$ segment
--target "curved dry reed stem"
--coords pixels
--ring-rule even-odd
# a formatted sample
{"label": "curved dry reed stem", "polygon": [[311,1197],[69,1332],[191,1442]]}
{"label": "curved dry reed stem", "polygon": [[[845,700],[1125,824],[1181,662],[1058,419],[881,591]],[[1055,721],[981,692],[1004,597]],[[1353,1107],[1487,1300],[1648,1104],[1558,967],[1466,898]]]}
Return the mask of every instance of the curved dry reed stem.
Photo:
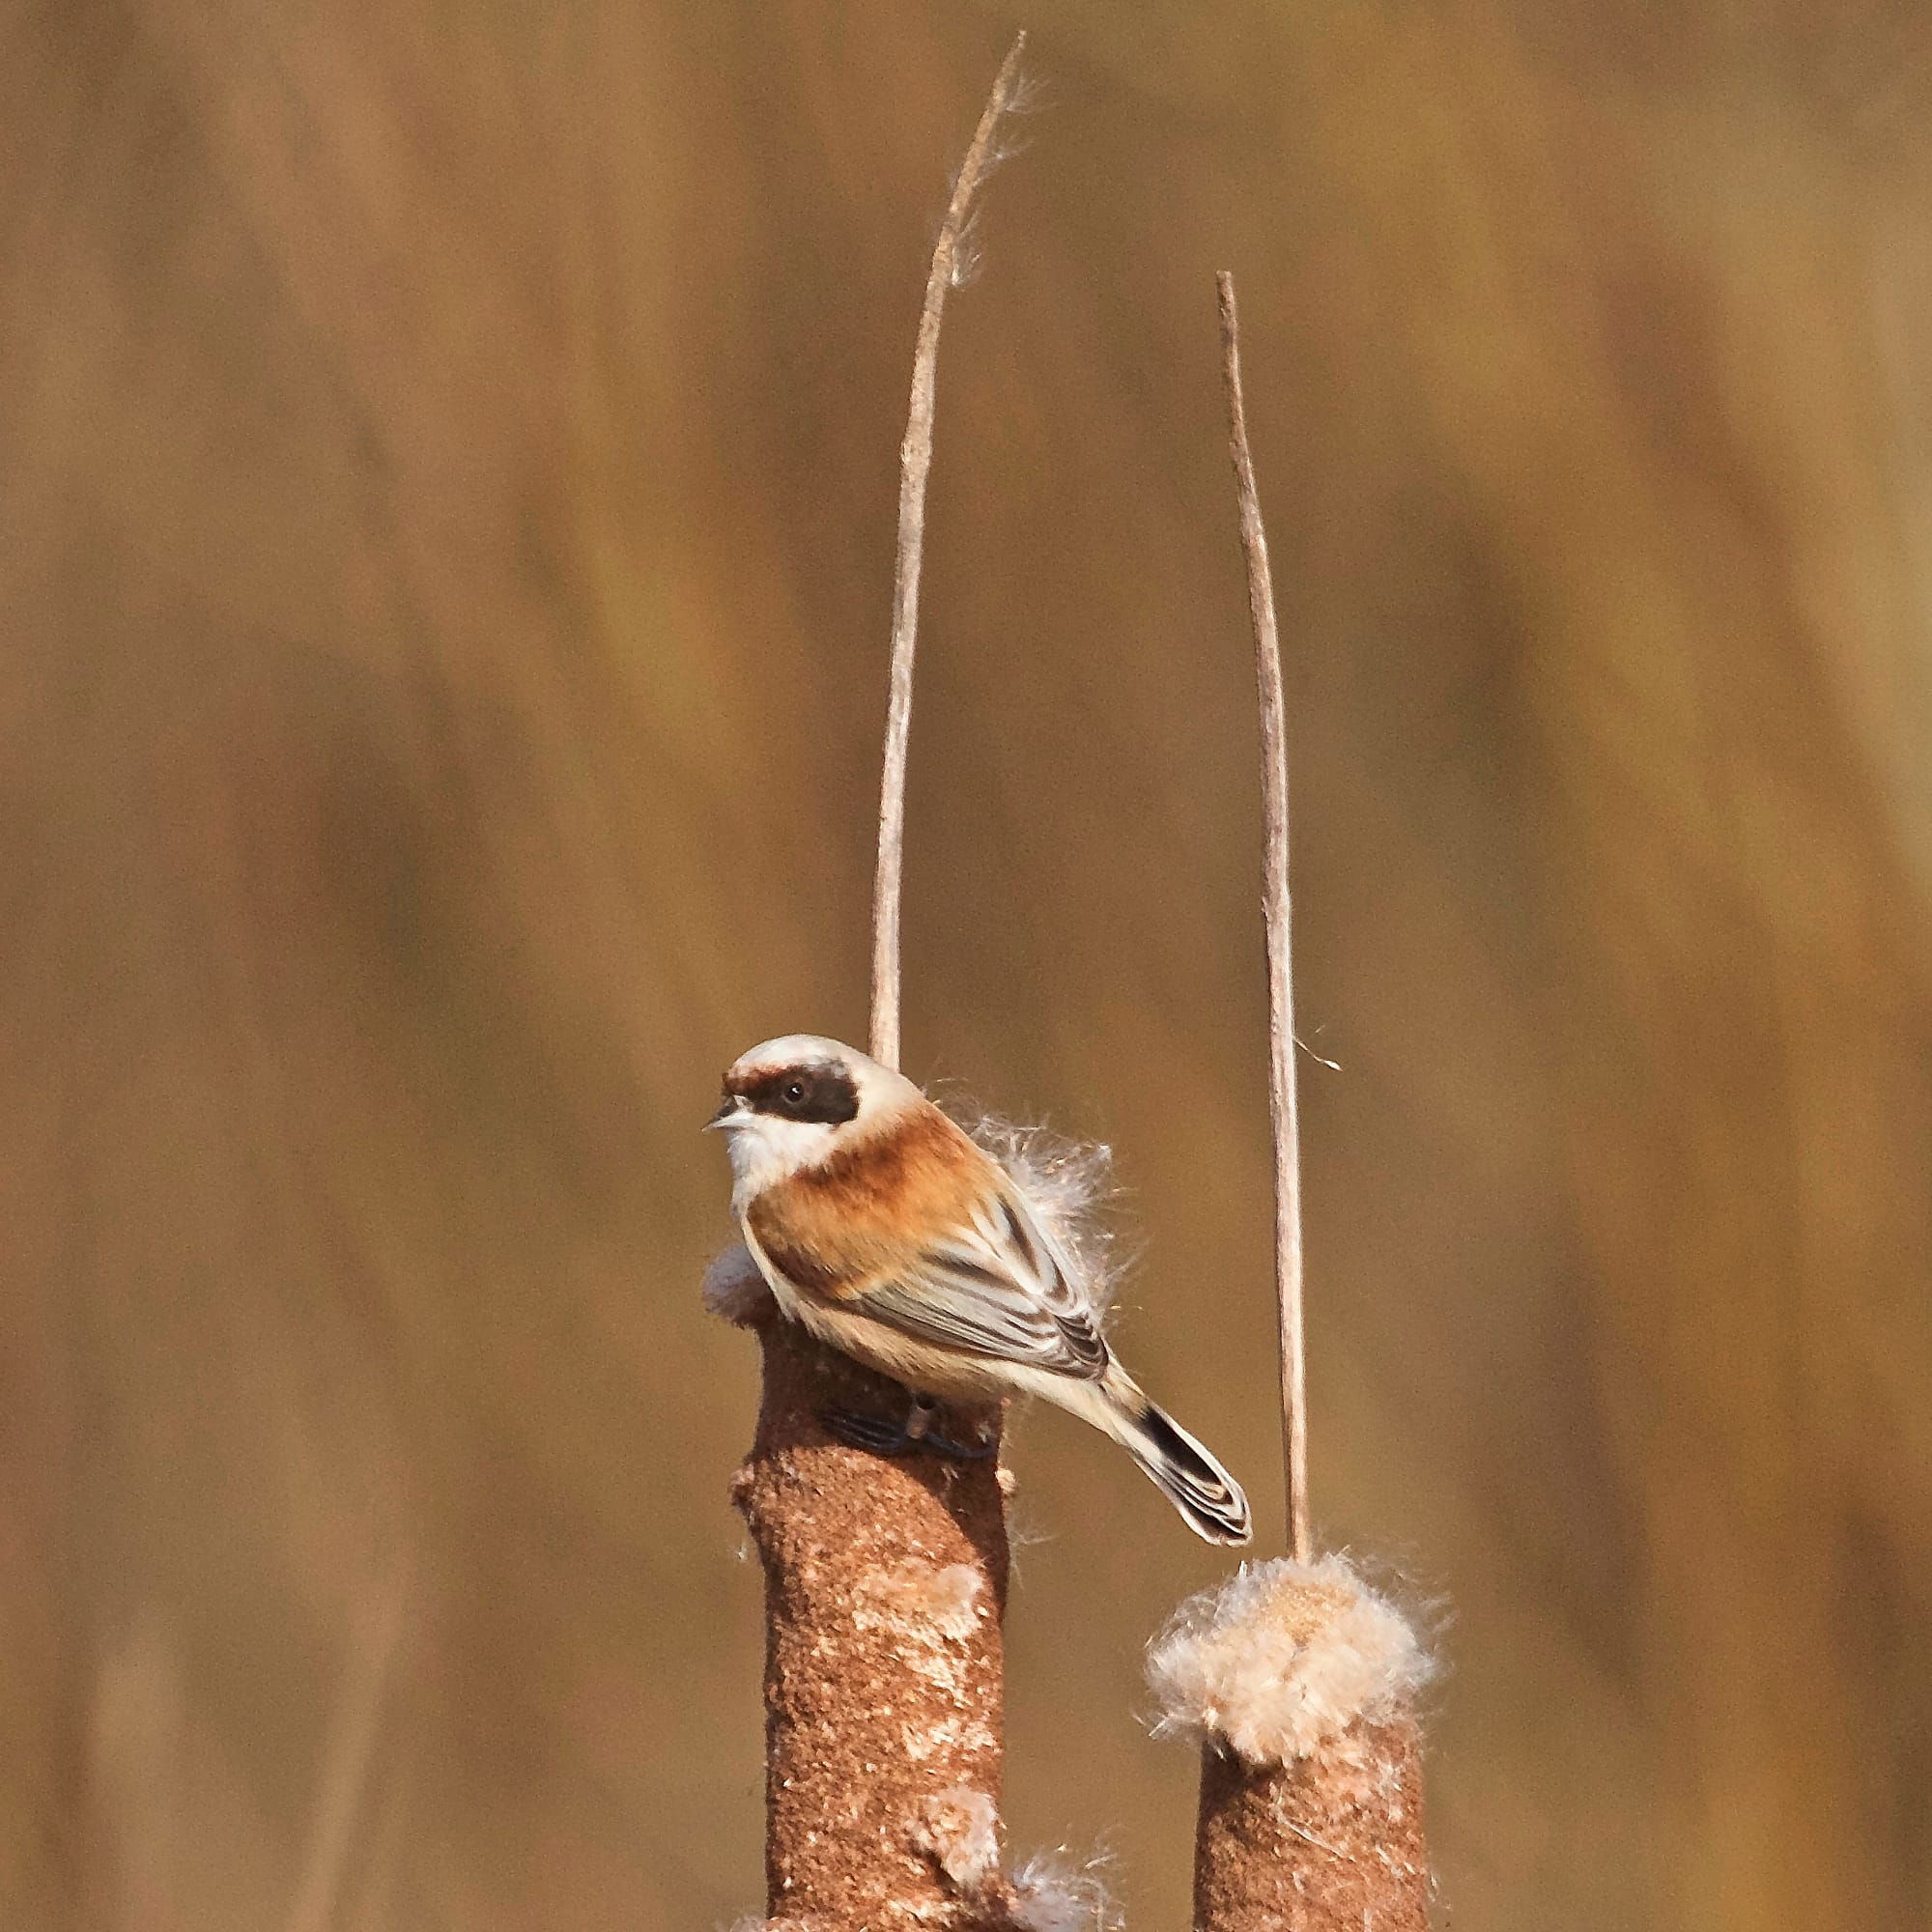
{"label": "curved dry reed stem", "polygon": [[[903,1415],[906,1392],[779,1318],[768,1297],[719,1293],[719,1305],[759,1329],[764,1390],[756,1437],[733,1488],[766,1575],[767,1907],[772,1926],[798,1932],[918,1922],[931,1932],[1020,1932],[999,1856],[999,1805],[1004,1756],[1002,1629],[1009,1559],[997,1411],[980,1420],[993,1456],[964,1463],[923,1449],[887,1460],[835,1441],[825,1420],[833,1410]],[[975,197],[994,162],[996,127],[1013,99],[1023,35],[1004,62],[959,171],[933,252],[919,327],[901,465],[890,692],[881,793],[873,919],[870,1052],[891,1066],[899,1059],[899,923],[905,786],[925,486],[931,461],[936,356],[945,294],[957,281]]]}
{"label": "curved dry reed stem", "polygon": [[900,1050],[900,991],[899,944],[905,789],[926,487],[932,454],[937,348],[946,295],[957,278],[975,198],[996,159],[994,132],[1014,98],[1026,35],[1021,32],[1005,59],[959,170],[931,258],[916,343],[907,425],[901,447],[888,717],[882,775],[873,908],[869,1052],[878,1061],[896,1068]]}
{"label": "curved dry reed stem", "polygon": [[1270,1107],[1275,1173],[1275,1266],[1280,1342],[1280,1371],[1290,1549],[1297,1563],[1312,1560],[1308,1499],[1302,1233],[1289,870],[1289,798],[1285,711],[1279,645],[1268,557],[1246,427],[1242,396],[1237,315],[1232,274],[1220,270],[1216,279],[1223,352],[1223,376],[1259,686],[1264,827],[1264,899],[1269,999]]}

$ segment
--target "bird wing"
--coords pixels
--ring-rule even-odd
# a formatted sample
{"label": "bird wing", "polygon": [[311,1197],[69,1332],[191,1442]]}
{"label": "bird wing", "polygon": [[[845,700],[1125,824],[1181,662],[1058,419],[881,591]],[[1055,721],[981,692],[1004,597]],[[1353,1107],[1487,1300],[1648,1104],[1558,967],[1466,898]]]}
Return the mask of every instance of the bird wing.
{"label": "bird wing", "polygon": [[1108,1366],[1108,1352],[1094,1314],[1071,1265],[1022,1196],[1003,1190],[974,1215],[969,1226],[921,1251],[895,1278],[872,1285],[851,1304],[917,1338],[971,1353],[1089,1379],[1097,1379]]}
{"label": "bird wing", "polygon": [[823,1243],[806,1254],[785,1241],[783,1229],[748,1216],[754,1253],[797,1289],[852,1314],[864,1315],[919,1341],[944,1349],[1085,1379],[1099,1379],[1110,1360],[1098,1322],[1070,1260],[1019,1191],[1004,1185],[983,1195],[938,1238],[892,1254],[872,1256],[849,1273],[829,1267]]}

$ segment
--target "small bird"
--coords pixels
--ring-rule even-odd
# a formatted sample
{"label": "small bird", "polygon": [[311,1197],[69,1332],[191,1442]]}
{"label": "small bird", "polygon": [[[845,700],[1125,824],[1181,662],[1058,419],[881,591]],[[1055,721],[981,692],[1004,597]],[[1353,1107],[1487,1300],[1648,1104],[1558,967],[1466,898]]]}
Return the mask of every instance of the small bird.
{"label": "small bird", "polygon": [[708,1125],[725,1133],[734,1178],[732,1208],[746,1245],[781,1311],[827,1344],[907,1385],[915,1406],[903,1427],[841,1414],[825,1420],[849,1441],[889,1453],[916,1444],[969,1455],[933,1431],[939,1400],[983,1405],[1012,1394],[1037,1394],[1094,1425],[1122,1445],[1201,1536],[1216,1544],[1242,1545],[1251,1536],[1250,1511],[1241,1488],[1205,1447],[1152,1404],[1112,1354],[1080,1270],[1051,1224],[1009,1173],[906,1078],[848,1045],[801,1034],[753,1046],[724,1072],[723,1105]]}

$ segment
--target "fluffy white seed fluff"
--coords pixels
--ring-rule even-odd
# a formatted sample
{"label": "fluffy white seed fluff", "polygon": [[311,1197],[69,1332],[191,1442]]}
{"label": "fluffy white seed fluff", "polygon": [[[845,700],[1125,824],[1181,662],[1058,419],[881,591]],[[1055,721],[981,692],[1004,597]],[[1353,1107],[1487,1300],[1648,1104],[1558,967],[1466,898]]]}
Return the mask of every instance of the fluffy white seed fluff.
{"label": "fluffy white seed fluff", "polygon": [[1242,1565],[1233,1578],[1185,1602],[1150,1650],[1147,1674],[1160,1709],[1154,1732],[1201,1742],[1217,1738],[1255,1766],[1292,1763],[1323,1748],[1358,1718],[1374,1723],[1391,1717],[1430,1680],[1435,1664],[1406,1617],[1362,1580],[1346,1559],[1335,1554],[1304,1566],[1286,1560]]}
{"label": "fluffy white seed fluff", "polygon": [[903,1619],[926,1624],[937,1636],[957,1640],[972,1636],[980,1624],[984,1588],[981,1574],[966,1562],[936,1567],[914,1558],[871,1571],[860,1582],[861,1591],[889,1613],[882,1618],[868,1605],[857,1612],[857,1626],[863,1630],[883,1624],[899,1631],[902,1636],[924,1634],[903,1629]]}
{"label": "fluffy white seed fluff", "polygon": [[1119,1932],[1122,1923],[1097,1874],[1098,1860],[1077,1864],[1063,1853],[1044,1853],[1030,1858],[1015,1870],[1010,1881],[1009,1912],[1014,1921],[1028,1932]]}
{"label": "fluffy white seed fluff", "polygon": [[1103,1216],[1114,1196],[1111,1149],[1104,1144],[1076,1142],[1038,1125],[1026,1125],[949,1105],[948,1110],[977,1144],[1011,1175],[1079,1267],[1085,1287],[1095,1308],[1105,1312],[1123,1264],[1116,1235]]}
{"label": "fluffy white seed fluff", "polygon": [[914,1844],[931,1856],[952,1886],[963,1893],[980,1892],[997,1882],[1000,1871],[997,1810],[989,1794],[965,1786],[955,1786],[928,1797],[913,1826]]}
{"label": "fluffy white seed fluff", "polygon": [[708,1313],[736,1325],[753,1325],[772,1306],[772,1294],[748,1249],[740,1242],[734,1242],[715,1259],[703,1276],[701,1292],[704,1306]]}

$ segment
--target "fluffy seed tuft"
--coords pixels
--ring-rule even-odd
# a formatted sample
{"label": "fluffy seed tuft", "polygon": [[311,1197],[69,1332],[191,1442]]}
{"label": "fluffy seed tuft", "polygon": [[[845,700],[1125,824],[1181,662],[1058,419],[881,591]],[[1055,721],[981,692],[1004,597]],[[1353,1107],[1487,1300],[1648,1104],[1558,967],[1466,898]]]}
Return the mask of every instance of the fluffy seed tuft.
{"label": "fluffy seed tuft", "polygon": [[1000,1872],[997,1812],[990,1795],[965,1786],[955,1786],[928,1797],[913,1829],[914,1844],[929,1855],[956,1890],[968,1894],[984,1890],[996,1883]]}
{"label": "fluffy seed tuft", "polygon": [[1252,1765],[1290,1764],[1321,1750],[1358,1719],[1374,1723],[1391,1717],[1429,1682],[1436,1667],[1408,1622],[1393,1605],[1367,1585],[1344,1557],[1332,1554],[1307,1566],[1285,1560],[1244,1565],[1227,1581],[1187,1601],[1150,1649],[1147,1675],[1159,1706],[1155,1734],[1224,1742]]}
{"label": "fluffy seed tuft", "polygon": [[1027,1932],[1120,1932],[1122,1922],[1099,1875],[1102,1858],[1077,1863],[1063,1851],[1037,1854],[1023,1862],[1010,1878],[1010,1911],[1013,1920]]}
{"label": "fluffy seed tuft", "polygon": [[1112,1151],[1106,1144],[1078,1142],[1039,1125],[1024,1124],[949,1105],[947,1109],[976,1143],[1013,1178],[1079,1267],[1085,1287],[1096,1310],[1104,1313],[1126,1263],[1116,1229],[1109,1224],[1106,1211],[1118,1193],[1112,1178]]}
{"label": "fluffy seed tuft", "polygon": [[705,1272],[700,1290],[706,1312],[736,1326],[754,1327],[776,1311],[773,1297],[747,1247],[735,1241],[714,1260]]}

